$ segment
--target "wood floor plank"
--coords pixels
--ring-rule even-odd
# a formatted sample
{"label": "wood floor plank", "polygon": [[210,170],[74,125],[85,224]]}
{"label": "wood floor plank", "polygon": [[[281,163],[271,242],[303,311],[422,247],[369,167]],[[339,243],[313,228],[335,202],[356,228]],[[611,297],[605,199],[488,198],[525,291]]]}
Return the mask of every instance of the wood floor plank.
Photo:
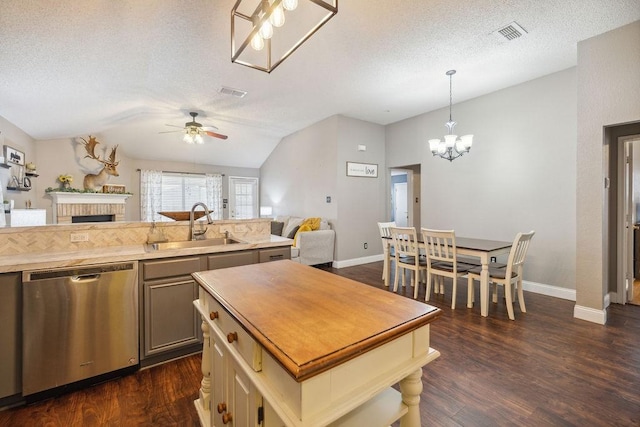
{"label": "wood floor plank", "polygon": [[[525,292],[528,313],[521,313],[518,304],[514,306],[516,321],[509,321],[503,299],[489,305],[489,318],[480,317],[479,303],[471,309],[466,309],[466,279],[458,282],[458,298],[455,310],[451,310],[450,285],[444,295],[433,295],[429,303],[442,309],[445,314],[431,325],[431,344],[442,356],[423,369],[423,389],[420,406],[424,426],[640,426],[640,305],[612,305],[608,310],[606,327],[572,318],[574,302]],[[198,426],[198,421],[193,402],[197,397],[201,378],[199,354],[131,374],[125,377],[39,403],[0,412],[0,427],[29,426]],[[384,289],[381,282],[382,262],[377,262],[360,266],[326,270]],[[412,299],[413,287],[398,289],[398,293]],[[425,289],[421,287],[418,298],[423,301]]]}

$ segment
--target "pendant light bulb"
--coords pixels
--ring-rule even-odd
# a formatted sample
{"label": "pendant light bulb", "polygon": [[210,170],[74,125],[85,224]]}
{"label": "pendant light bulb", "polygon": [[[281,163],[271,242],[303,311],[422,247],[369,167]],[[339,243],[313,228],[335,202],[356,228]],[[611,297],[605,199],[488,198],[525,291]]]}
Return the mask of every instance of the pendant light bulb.
{"label": "pendant light bulb", "polygon": [[264,39],[270,39],[273,35],[273,27],[269,21],[265,21],[262,25],[259,31],[259,35]]}
{"label": "pendant light bulb", "polygon": [[283,0],[282,3],[283,6],[285,10],[292,11],[296,9],[298,5],[298,0]]}
{"label": "pendant light bulb", "polygon": [[254,50],[259,51],[263,49],[264,47],[264,41],[262,37],[261,37],[259,33],[256,33],[253,37],[251,41],[251,46]]}
{"label": "pendant light bulb", "polygon": [[275,8],[270,16],[269,20],[271,24],[275,27],[281,27],[284,25],[285,21],[285,16],[284,12],[283,7],[284,6],[280,5],[279,6]]}

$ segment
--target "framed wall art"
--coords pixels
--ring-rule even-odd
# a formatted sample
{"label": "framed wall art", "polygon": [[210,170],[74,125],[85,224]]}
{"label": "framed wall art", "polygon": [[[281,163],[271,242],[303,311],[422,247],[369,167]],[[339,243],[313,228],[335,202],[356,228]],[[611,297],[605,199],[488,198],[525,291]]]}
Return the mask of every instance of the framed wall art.
{"label": "framed wall art", "polygon": [[12,164],[17,165],[24,166],[25,162],[25,157],[24,153],[18,150],[7,145],[4,145],[4,152],[5,162],[8,164]]}
{"label": "framed wall art", "polygon": [[378,178],[378,165],[376,164],[361,163],[353,162],[346,162],[346,175],[356,177],[363,177]]}

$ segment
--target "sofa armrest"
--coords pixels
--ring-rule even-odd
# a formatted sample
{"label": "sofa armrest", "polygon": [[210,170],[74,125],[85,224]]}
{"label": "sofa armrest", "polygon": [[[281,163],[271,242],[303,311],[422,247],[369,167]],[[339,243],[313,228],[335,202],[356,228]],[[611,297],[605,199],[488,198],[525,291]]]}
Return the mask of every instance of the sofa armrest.
{"label": "sofa armrest", "polygon": [[313,231],[300,232],[297,235],[296,247],[299,253],[299,262],[306,265],[313,265],[333,262],[334,256],[335,230],[317,230]]}

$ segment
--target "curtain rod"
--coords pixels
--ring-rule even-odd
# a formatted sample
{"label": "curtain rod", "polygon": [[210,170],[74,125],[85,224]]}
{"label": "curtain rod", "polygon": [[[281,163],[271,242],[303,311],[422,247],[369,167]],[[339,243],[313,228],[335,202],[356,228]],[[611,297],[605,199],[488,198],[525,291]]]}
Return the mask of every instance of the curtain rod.
{"label": "curtain rod", "polygon": [[[206,175],[208,173],[204,172],[199,172],[201,173],[193,172],[187,172],[171,171],[167,171],[163,170],[160,172],[165,173],[184,174],[202,175]],[[137,172],[139,172],[142,170],[140,169],[136,169]],[[218,174],[222,176],[227,176],[224,174]]]}

